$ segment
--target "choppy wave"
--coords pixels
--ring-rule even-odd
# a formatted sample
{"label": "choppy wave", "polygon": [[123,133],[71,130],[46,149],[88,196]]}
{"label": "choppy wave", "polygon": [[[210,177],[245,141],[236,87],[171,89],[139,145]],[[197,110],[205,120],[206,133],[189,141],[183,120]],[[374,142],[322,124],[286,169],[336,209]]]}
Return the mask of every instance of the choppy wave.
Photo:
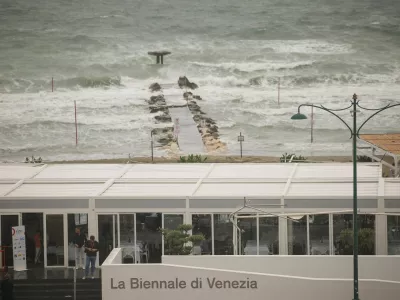
{"label": "choppy wave", "polygon": [[[55,78],[54,83],[57,88],[67,88],[71,89],[80,88],[96,88],[100,87],[121,86],[121,77],[101,76],[97,77],[83,76],[78,77],[69,78],[63,79]],[[21,78],[8,78],[0,77],[0,93],[3,89],[3,92],[38,92],[44,90],[51,90],[51,80],[29,80]]]}
{"label": "choppy wave", "polygon": [[384,84],[390,82],[393,84],[398,84],[399,78],[395,74],[391,75],[379,74],[370,75],[366,74],[317,74],[315,75],[307,75],[299,76],[293,75],[274,77],[263,76],[259,76],[255,77],[249,79],[249,84],[253,86],[273,85],[277,85],[279,78],[281,81],[281,83],[287,86],[310,86],[318,84],[328,85],[347,84]]}

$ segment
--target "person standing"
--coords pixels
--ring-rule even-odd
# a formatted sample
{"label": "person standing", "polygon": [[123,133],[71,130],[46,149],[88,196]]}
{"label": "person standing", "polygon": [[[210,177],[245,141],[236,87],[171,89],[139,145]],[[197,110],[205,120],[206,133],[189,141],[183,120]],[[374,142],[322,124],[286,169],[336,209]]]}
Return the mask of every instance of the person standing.
{"label": "person standing", "polygon": [[41,237],[40,230],[37,230],[37,232],[35,236],[34,235],[35,247],[35,264],[41,263],[40,260],[42,239]]}
{"label": "person standing", "polygon": [[99,250],[99,244],[95,239],[95,238],[92,234],[89,239],[86,243],[85,248],[86,255],[85,276],[82,278],[85,279],[89,274],[89,267],[91,267],[91,278],[94,279],[95,263],[96,263],[97,253]]}
{"label": "person standing", "polygon": [[73,242],[75,246],[75,263],[76,269],[82,268],[83,270],[84,262],[84,253],[86,240],[86,236],[82,233],[81,232],[79,228],[75,228],[75,234]]}

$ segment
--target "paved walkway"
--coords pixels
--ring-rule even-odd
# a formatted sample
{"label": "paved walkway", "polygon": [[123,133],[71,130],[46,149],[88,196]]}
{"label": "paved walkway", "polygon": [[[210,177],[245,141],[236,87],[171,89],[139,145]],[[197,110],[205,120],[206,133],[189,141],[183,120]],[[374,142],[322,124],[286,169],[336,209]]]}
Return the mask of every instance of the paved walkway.
{"label": "paved walkway", "polygon": [[[185,107],[168,108],[173,122],[177,119],[179,119],[179,127],[178,142],[180,150],[186,154],[201,154],[205,153],[205,148],[202,140],[201,135],[198,130],[197,125],[193,119],[193,116],[188,107],[184,106]],[[183,97],[183,91],[179,94],[174,93],[169,95],[166,91],[164,95],[167,106],[176,105],[185,105],[186,101]]]}

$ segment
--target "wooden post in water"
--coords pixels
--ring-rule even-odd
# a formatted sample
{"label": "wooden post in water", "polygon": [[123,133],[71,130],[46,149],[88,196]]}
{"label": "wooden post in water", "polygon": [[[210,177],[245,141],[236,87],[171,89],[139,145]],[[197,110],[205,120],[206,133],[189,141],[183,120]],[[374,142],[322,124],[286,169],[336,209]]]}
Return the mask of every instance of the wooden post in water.
{"label": "wooden post in water", "polygon": [[78,144],[78,134],[77,119],[77,114],[76,101],[74,101],[75,117],[75,123],[76,139],[76,147]]}
{"label": "wooden post in water", "polygon": [[54,90],[54,80],[52,76],[52,93]]}

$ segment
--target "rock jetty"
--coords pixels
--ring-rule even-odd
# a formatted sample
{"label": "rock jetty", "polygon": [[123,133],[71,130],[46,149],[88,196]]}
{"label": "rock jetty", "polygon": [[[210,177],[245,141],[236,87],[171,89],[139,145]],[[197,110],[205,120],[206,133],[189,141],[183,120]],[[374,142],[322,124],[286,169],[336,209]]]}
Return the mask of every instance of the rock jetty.
{"label": "rock jetty", "polygon": [[[173,134],[172,120],[167,106],[165,100],[163,93],[159,93],[158,95],[154,95],[150,97],[150,98],[147,102],[149,105],[149,109],[151,114],[155,114],[154,118],[155,118],[157,124],[163,123],[167,123],[168,126],[161,128],[153,128],[153,137],[156,143],[156,147],[159,146],[168,146],[172,143],[174,139]],[[154,83],[148,88],[152,93],[161,91],[161,87],[158,83]]]}
{"label": "rock jetty", "polygon": [[[193,119],[197,125],[198,130],[201,135],[204,144],[208,153],[214,153],[226,151],[226,144],[220,140],[220,136],[216,122],[205,113],[198,104],[197,101],[203,101],[202,97],[189,91],[185,91],[182,96],[187,102],[188,107],[193,116]],[[154,117],[157,123],[166,123],[171,124],[172,122],[169,110],[170,107],[183,107],[187,105],[172,106],[167,106],[165,99],[162,93],[162,89],[161,85],[157,83],[150,84],[149,90],[153,93],[160,92],[160,94],[151,96],[148,101],[150,113],[156,114]],[[173,134],[173,127],[155,129],[153,132],[161,146],[170,146],[175,142]],[[198,88],[197,84],[189,81],[186,75],[178,78],[178,86],[183,89],[184,88],[193,90]]]}

